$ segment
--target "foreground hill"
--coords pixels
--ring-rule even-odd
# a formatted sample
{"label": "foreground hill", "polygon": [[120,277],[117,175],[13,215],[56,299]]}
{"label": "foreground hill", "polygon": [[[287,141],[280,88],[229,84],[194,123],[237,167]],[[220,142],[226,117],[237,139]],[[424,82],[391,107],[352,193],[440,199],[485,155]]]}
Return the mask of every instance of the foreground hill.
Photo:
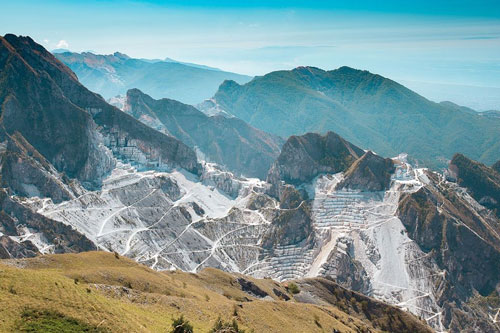
{"label": "foreground hill", "polygon": [[54,54],[57,58],[75,72],[81,82],[89,89],[100,94],[108,99],[119,94],[124,95],[129,89],[138,88],[155,98],[162,98],[166,97],[190,104],[200,103],[205,99],[210,98],[216,91],[218,86],[225,80],[229,79],[243,84],[252,79],[247,76],[213,69],[196,67],[192,65],[169,61],[150,61],[132,58],[118,52],[111,55],[99,55],[87,52],[79,53],[66,52]]}
{"label": "foreground hill", "polygon": [[457,151],[486,164],[491,164],[500,158],[500,119],[484,117],[456,107],[432,102],[391,80],[368,72],[345,67],[330,71],[326,71],[312,67],[300,67],[290,71],[278,71],[256,78],[242,86],[232,81],[227,81],[222,84],[214,98],[221,108],[230,113],[265,131],[285,137],[308,132],[324,132],[332,130],[358,146],[373,150],[382,155],[394,156],[401,152],[406,152],[426,165],[433,167],[442,167]]}
{"label": "foreground hill", "polygon": [[156,272],[129,259],[104,252],[89,252],[76,255],[53,255],[21,260],[0,260],[0,331],[32,331],[36,328],[45,332],[158,332],[170,329],[172,319],[182,315],[194,325],[194,332],[208,332],[219,316],[225,321],[236,320],[240,328],[263,332],[381,332],[431,332],[430,328],[413,316],[396,308],[347,290],[326,279],[310,279],[295,281],[299,288],[287,290],[286,286],[269,279],[256,279],[238,274],[230,274],[214,269],[206,269],[197,274],[178,272]]}
{"label": "foreground hill", "polygon": [[271,165],[279,155],[281,146],[284,142],[281,138],[254,128],[238,118],[216,115],[210,117],[193,107],[174,100],[164,99],[156,100],[136,89],[131,89],[127,93],[124,111],[146,124],[160,131],[175,137],[193,148],[197,148],[203,155],[204,159],[222,165],[235,174],[264,179]]}

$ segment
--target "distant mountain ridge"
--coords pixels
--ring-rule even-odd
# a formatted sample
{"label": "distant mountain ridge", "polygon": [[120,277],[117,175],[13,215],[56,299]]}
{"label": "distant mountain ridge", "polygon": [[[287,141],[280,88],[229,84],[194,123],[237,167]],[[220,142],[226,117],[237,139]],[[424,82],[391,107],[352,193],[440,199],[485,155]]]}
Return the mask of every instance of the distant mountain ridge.
{"label": "distant mountain ridge", "polygon": [[226,111],[258,128],[284,137],[311,132],[323,133],[332,130],[356,145],[386,156],[394,156],[404,151],[425,165],[433,167],[445,167],[448,160],[458,151],[489,165],[500,158],[500,119],[490,118],[464,111],[463,108],[432,102],[399,84],[391,80],[369,72],[345,67],[330,71],[326,71],[312,67],[299,67],[293,70],[273,72],[241,85],[233,81],[225,81],[213,98]]}
{"label": "distant mountain ridge", "polygon": [[127,94],[124,111],[146,124],[162,132],[172,135],[192,148],[196,147],[205,157],[209,161],[222,165],[235,174],[264,179],[272,163],[278,156],[284,140],[276,136],[254,128],[238,118],[227,118],[221,115],[209,117],[194,107],[174,100],[164,99],[156,100],[136,89],[130,89]]}
{"label": "distant mountain ridge", "polygon": [[221,83],[226,79],[234,80],[242,84],[248,82],[251,77],[234,73],[227,72],[201,65],[179,62],[171,59],[159,60],[135,59],[118,52],[111,55],[99,55],[88,52],[78,53],[67,52],[53,54],[75,73],[82,84],[92,91],[101,94],[104,98],[108,99],[117,95],[125,95],[128,89],[138,88],[154,98],[170,98],[189,104],[197,104],[208,98],[212,97]]}

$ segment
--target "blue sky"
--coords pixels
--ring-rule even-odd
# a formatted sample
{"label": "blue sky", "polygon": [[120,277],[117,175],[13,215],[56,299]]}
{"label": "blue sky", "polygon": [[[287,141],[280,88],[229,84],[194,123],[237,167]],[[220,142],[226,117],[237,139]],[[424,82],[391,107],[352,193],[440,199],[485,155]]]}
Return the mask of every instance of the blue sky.
{"label": "blue sky", "polygon": [[170,58],[199,63],[250,75],[260,75],[273,70],[288,69],[301,65],[311,65],[327,69],[332,69],[345,65],[368,70],[400,80],[479,86],[500,87],[500,1],[479,0],[475,1],[312,1],[151,1],[54,1],[0,0],[3,13],[0,25],[0,34],[11,33],[29,35],[49,49],[62,47],[77,51],[92,50],[98,53],[109,53],[120,51],[134,57],[155,58]]}

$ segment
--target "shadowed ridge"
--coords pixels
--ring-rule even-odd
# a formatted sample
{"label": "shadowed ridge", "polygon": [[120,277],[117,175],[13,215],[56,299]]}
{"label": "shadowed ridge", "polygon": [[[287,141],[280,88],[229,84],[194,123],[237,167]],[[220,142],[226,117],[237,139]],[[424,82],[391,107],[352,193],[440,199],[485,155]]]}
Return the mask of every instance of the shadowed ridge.
{"label": "shadowed ridge", "polygon": [[329,132],[324,135],[313,133],[308,133],[301,136],[291,136],[284,145],[280,154],[269,173],[268,179],[272,184],[278,179],[290,184],[296,185],[307,182],[322,173],[337,173],[345,170],[360,157],[363,155],[364,151],[358,147],[345,140],[337,134],[332,132]]}
{"label": "shadowed ridge", "polygon": [[69,177],[77,178],[89,187],[99,186],[101,179],[115,166],[108,151],[102,147],[102,141],[107,142],[108,147],[120,154],[122,144],[132,143],[139,154],[149,156],[173,167],[181,167],[196,174],[201,171],[194,151],[175,138],[159,133],[105,102],[100,96],[89,91],[79,83],[73,72],[42,47],[28,37],[18,37],[8,34],[2,41],[0,52],[0,63],[3,68],[0,83],[0,100],[2,107],[2,122],[8,134],[17,131],[60,171],[64,171]]}
{"label": "shadowed ridge", "polygon": [[192,106],[166,98],[156,100],[136,89],[128,90],[124,111],[130,114],[147,125],[160,131],[169,134],[201,152],[207,161],[219,164],[235,174],[264,179],[271,165],[279,154],[283,139],[254,128],[237,118],[218,115],[210,117]]}
{"label": "shadowed ridge", "polygon": [[352,190],[371,191],[383,191],[389,188],[390,184],[391,176],[395,169],[394,165],[391,159],[381,157],[368,150],[363,156],[353,163],[345,173],[344,179],[337,186],[337,188],[347,188]]}
{"label": "shadowed ridge", "polygon": [[496,215],[500,217],[500,175],[494,168],[490,168],[481,163],[472,160],[461,154],[455,154],[450,163],[450,170],[456,174],[457,181],[460,186],[466,187],[474,199],[485,206],[496,211]]}
{"label": "shadowed ridge", "polygon": [[500,174],[500,160],[498,161],[491,166],[492,169],[496,171],[496,172]]}

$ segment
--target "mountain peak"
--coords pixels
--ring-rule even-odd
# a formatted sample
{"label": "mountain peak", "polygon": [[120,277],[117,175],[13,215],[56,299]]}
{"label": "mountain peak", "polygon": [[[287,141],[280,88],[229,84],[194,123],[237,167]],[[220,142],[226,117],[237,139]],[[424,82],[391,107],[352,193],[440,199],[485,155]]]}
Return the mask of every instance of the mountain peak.
{"label": "mountain peak", "polygon": [[126,60],[131,58],[127,55],[123,53],[116,51],[118,52],[113,53],[114,56],[118,58]]}
{"label": "mountain peak", "polygon": [[229,79],[227,79],[222,82],[220,86],[220,89],[225,88],[229,88],[241,86],[236,81]]}
{"label": "mountain peak", "polygon": [[500,160],[498,161],[491,166],[492,169],[496,171],[496,172],[500,174]]}
{"label": "mountain peak", "polygon": [[300,184],[311,180],[318,175],[322,173],[335,173],[346,170],[356,160],[363,155],[363,150],[347,141],[335,133],[330,131],[323,135],[315,133],[309,133],[299,136],[291,136],[283,146],[280,154],[270,171],[268,177],[269,182],[276,184],[280,179],[290,184]]}
{"label": "mountain peak", "polygon": [[342,66],[335,70],[334,71],[341,73],[370,73],[366,70],[361,70],[357,69],[347,66]]}

